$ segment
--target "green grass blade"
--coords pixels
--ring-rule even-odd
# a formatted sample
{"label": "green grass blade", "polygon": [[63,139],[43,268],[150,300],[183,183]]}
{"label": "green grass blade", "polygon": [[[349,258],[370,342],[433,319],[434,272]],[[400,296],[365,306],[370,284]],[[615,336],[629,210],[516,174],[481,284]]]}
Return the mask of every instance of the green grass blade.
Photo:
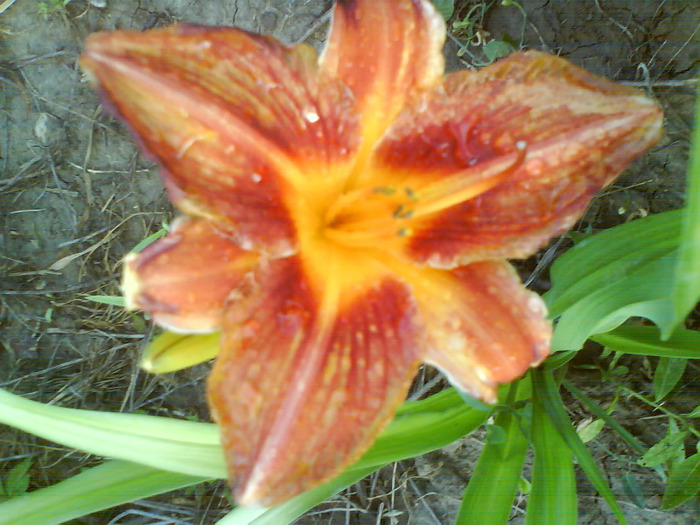
{"label": "green grass blade", "polygon": [[626,524],[626,520],[612,491],[597,466],[589,450],[579,437],[569,419],[559,393],[559,388],[551,372],[535,368],[532,373],[533,379],[533,389],[536,399],[542,404],[554,427],[576,458],[579,465],[596,489],[605,500],[621,524]]}
{"label": "green grass blade", "polygon": [[[700,87],[698,87],[696,99],[695,124],[691,145],[686,198],[686,204],[682,227],[680,251],[675,276],[674,296],[675,316],[678,325],[694,307],[700,298]],[[669,327],[664,336],[668,336],[673,327]]]}
{"label": "green grass blade", "polygon": [[[507,522],[520,479],[523,464],[529,443],[522,430],[519,414],[503,410],[495,417],[494,424],[503,429],[506,437],[503,443],[494,443],[487,440],[471,476],[456,520],[455,525],[467,525],[475,523],[482,525],[501,525]],[[531,388],[529,376],[511,386],[513,394],[509,403],[530,398]]]}
{"label": "green grass blade", "polygon": [[553,424],[545,408],[542,389],[543,385],[536,381],[536,372],[542,372],[533,369],[533,401],[531,439],[535,452],[531,490],[526,513],[525,525],[575,525],[577,518],[577,496],[575,478],[571,451]]}
{"label": "green grass blade", "polygon": [[660,331],[655,326],[621,326],[612,331],[591,336],[592,340],[617,352],[640,355],[663,357],[671,357],[689,359],[700,359],[700,332],[684,329],[675,330],[667,340],[661,342]]}
{"label": "green grass blade", "polygon": [[623,439],[637,454],[642,455],[646,452],[645,446],[623,427],[604,409],[589,397],[579,390],[569,380],[563,380],[562,385],[582,403],[592,414],[601,419]]}
{"label": "green grass blade", "polygon": [[141,240],[132,250],[134,252],[140,252],[153,243],[168,234],[168,229],[162,228],[157,231]]}
{"label": "green grass blade", "polygon": [[53,525],[94,512],[139,499],[206,481],[206,477],[199,477],[163,471],[137,464],[121,461],[109,461],[97,467],[91,468],[66,480],[49,487],[35,491],[0,504],[0,522],[4,525]]}
{"label": "green grass blade", "polygon": [[88,295],[84,297],[89,300],[97,303],[109,305],[124,308],[126,305],[124,297],[120,296],[100,295]]}

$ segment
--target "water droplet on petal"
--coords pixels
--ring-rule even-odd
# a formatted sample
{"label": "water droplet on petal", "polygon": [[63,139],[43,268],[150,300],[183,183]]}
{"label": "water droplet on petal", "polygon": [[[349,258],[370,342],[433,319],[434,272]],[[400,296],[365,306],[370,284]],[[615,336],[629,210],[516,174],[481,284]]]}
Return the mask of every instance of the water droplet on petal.
{"label": "water droplet on petal", "polygon": [[528,160],[525,164],[525,169],[529,175],[534,176],[539,176],[543,174],[545,166],[545,162],[539,158],[535,158]]}
{"label": "water droplet on petal", "polygon": [[315,110],[311,109],[304,111],[304,117],[308,122],[313,123],[317,122],[320,118],[318,114]]}

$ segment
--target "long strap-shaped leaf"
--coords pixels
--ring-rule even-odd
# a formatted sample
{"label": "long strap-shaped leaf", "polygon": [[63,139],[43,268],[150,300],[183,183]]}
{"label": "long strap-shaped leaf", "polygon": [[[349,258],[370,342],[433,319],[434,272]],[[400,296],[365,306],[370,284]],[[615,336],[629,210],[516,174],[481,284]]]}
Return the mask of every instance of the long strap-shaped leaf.
{"label": "long strap-shaped leaf", "polygon": [[227,476],[220,444],[218,428],[214,425],[139,414],[127,414],[71,409],[43,404],[0,390],[0,422],[55,442],[94,454],[133,462],[159,469],[207,478],[223,478]]}
{"label": "long strap-shaped leaf", "polygon": [[0,505],[0,522],[4,525],[53,525],[97,511],[169,491],[203,482],[206,478],[164,471],[133,463],[115,460],[90,469],[57,484],[10,500]]}
{"label": "long strap-shaped leaf", "polygon": [[[624,525],[627,523],[623,514],[612,491],[599,470],[589,450],[579,437],[569,419],[559,393],[559,386],[555,380],[552,372],[540,369],[532,370],[534,400],[544,408],[553,426],[576,458],[577,462],[596,489],[606,501],[620,523]],[[536,436],[533,429],[533,441]]]}
{"label": "long strap-shaped leaf", "polygon": [[[686,201],[682,226],[680,251],[675,274],[674,293],[674,302],[676,322],[676,327],[694,307],[700,298],[700,86],[698,86],[696,97],[695,124],[692,140],[688,173]],[[664,337],[669,336],[674,326],[663,332]]]}
{"label": "long strap-shaped leaf", "polygon": [[592,336],[592,340],[617,352],[640,355],[692,359],[700,359],[700,332],[684,329],[679,329],[673,332],[667,340],[661,341],[659,329],[653,326],[620,326],[614,330]]}
{"label": "long strap-shaped leaf", "polygon": [[527,506],[526,525],[575,525],[577,518],[577,493],[571,451],[551,420],[545,407],[543,387],[540,381],[535,380],[535,370],[532,371],[533,389],[532,423],[530,433],[535,455],[533,467],[532,486]]}
{"label": "long strap-shaped leaf", "polygon": [[[513,411],[502,411],[494,418],[494,425],[503,429],[504,437],[503,442],[486,441],[469,481],[456,521],[456,525],[470,525],[476,523],[483,525],[502,525],[506,523],[510,514],[517,489],[525,457],[529,444],[522,427],[521,415]],[[532,390],[529,376],[511,385],[506,405],[511,407],[518,401],[529,399]]]}
{"label": "long strap-shaped leaf", "polygon": [[[34,501],[40,501],[44,493],[59,500],[75,498],[86,503],[72,517],[172,489],[169,484],[176,488],[214,477],[224,477],[223,468],[220,475],[209,475],[221,452],[215,425],[173,420],[161,417],[97,412],[55,407],[27,400],[0,389],[0,422],[20,428],[50,440],[100,455],[108,454],[121,459],[134,459],[138,463],[166,465],[176,471],[201,472],[205,475],[195,476],[166,472],[141,464],[135,466],[131,471],[152,475],[157,482],[148,493],[123,491],[111,482],[121,478],[110,475],[114,466],[91,469],[91,481],[84,482],[85,477],[75,477],[53,486],[30,494]],[[278,525],[293,519],[339,490],[355,482],[385,464],[439,448],[472,431],[484,423],[491,413],[467,407],[456,392],[449,390],[422,401],[406,403],[399,411],[396,419],[379,438],[363,458],[333,481],[273,509],[236,509],[226,523],[266,523]],[[16,499],[0,504],[0,517],[5,517],[8,508],[15,514],[17,524],[52,525],[63,520],[49,508],[37,518],[32,517],[35,508],[24,504],[17,506]],[[130,498],[116,501],[105,499],[100,491],[103,484]],[[184,466],[182,456],[176,455],[185,451],[188,464]],[[123,483],[130,483],[127,471]],[[106,463],[110,465],[126,463],[122,461]]]}

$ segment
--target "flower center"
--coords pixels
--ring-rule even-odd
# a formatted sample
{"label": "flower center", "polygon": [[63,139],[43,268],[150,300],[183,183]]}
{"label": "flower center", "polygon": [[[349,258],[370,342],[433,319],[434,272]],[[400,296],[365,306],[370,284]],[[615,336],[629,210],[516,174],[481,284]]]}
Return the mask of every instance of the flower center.
{"label": "flower center", "polygon": [[382,248],[382,243],[411,236],[418,220],[425,218],[474,198],[499,185],[521,166],[525,157],[525,144],[521,143],[512,154],[496,158],[474,167],[441,178],[415,177],[404,178],[402,183],[360,188],[342,194],[326,210],[322,221],[324,238],[347,247],[371,247]]}

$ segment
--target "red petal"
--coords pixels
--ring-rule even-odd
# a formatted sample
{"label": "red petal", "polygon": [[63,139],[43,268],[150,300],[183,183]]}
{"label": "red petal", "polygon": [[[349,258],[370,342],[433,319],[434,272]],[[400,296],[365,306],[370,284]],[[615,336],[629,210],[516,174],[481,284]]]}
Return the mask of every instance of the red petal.
{"label": "red petal", "polygon": [[[450,268],[478,260],[526,257],[555,235],[570,227],[582,213],[593,195],[619,174],[635,158],[660,138],[662,118],[661,108],[635,90],[618,85],[585,72],[562,59],[539,52],[516,53],[476,73],[458,72],[447,76],[444,85],[401,115],[379,146],[374,160],[380,172],[400,173],[415,195],[414,216],[421,218],[406,225],[413,231],[407,249],[412,259],[438,267]],[[438,182],[444,199],[432,196],[431,210],[444,209],[421,214],[423,188],[434,188]],[[464,195],[463,203],[455,202],[458,195]],[[480,170],[489,176],[479,178]]]}
{"label": "red petal", "polygon": [[414,304],[405,286],[389,279],[378,281],[375,286],[339,294],[338,283],[329,279],[321,291],[307,278],[297,257],[271,261],[245,282],[231,299],[225,317],[222,349],[209,380],[210,406],[222,430],[222,439],[232,478],[236,500],[240,504],[274,505],[281,502],[334,476],[360,456],[392,417],[395,409],[403,400],[419,362],[417,329],[413,322]]}
{"label": "red petal", "polygon": [[223,305],[226,298],[258,260],[259,255],[241,250],[231,239],[231,234],[219,225],[203,220],[181,219],[175,221],[169,234],[146,248],[140,253],[129,254],[125,261],[123,285],[127,306],[132,309],[141,309],[150,313],[154,321],[172,330],[188,332],[205,332],[220,329],[223,313]]}
{"label": "red petal", "polygon": [[551,335],[551,324],[545,319],[546,307],[538,295],[525,289],[514,270],[507,262],[494,262],[476,263],[449,271],[426,268],[411,278],[414,296],[418,302],[420,313],[424,319],[430,342],[425,361],[439,367],[455,386],[488,402],[496,402],[496,386],[519,377],[531,366],[538,365],[549,353],[549,342]]}
{"label": "red petal", "polygon": [[300,189],[315,175],[322,180],[352,155],[359,142],[359,123],[352,95],[342,83],[318,74],[316,53],[306,45],[289,50],[271,39],[228,28],[173,27],[140,33],[121,31],[94,34],[88,39],[81,64],[99,84],[106,102],[129,126],[140,141],[143,151],[160,164],[173,200],[185,213],[230,220],[242,246],[276,255],[290,252],[295,247],[295,231],[286,206],[292,188]]}
{"label": "red petal", "polygon": [[369,152],[410,98],[421,91],[435,86],[442,77],[444,66],[442,51],[445,35],[444,21],[428,0],[399,0],[378,2],[373,0],[346,0],[337,2],[334,10],[332,27],[327,46],[321,58],[321,67],[332,76],[336,76],[350,87],[359,103],[362,112],[365,153]]}

